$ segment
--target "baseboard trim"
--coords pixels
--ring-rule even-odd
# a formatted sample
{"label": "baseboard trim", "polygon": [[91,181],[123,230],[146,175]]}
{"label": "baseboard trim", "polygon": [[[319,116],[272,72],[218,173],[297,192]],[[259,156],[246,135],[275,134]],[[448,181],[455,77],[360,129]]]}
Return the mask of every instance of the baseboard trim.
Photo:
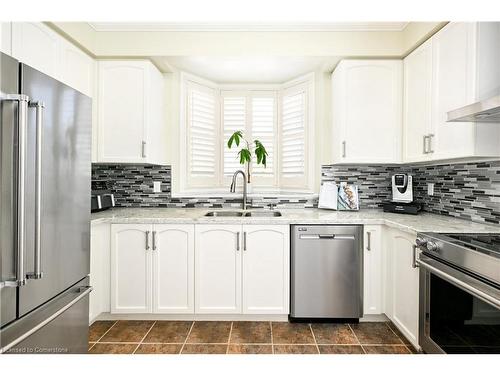
{"label": "baseboard trim", "polygon": [[358,320],[361,322],[386,322],[390,321],[386,315],[384,314],[366,314],[361,318]]}
{"label": "baseboard trim", "polygon": [[244,314],[246,315],[238,314],[120,314],[102,313],[92,321],[107,320],[167,320],[210,321],[274,321],[279,322],[288,321],[288,314]]}

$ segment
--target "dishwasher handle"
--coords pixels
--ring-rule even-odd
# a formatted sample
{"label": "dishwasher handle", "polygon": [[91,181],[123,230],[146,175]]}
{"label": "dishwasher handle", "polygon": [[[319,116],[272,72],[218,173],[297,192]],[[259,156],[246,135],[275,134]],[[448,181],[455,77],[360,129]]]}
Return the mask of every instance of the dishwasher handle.
{"label": "dishwasher handle", "polygon": [[355,236],[354,235],[332,234],[300,234],[299,237],[300,240],[355,240]]}

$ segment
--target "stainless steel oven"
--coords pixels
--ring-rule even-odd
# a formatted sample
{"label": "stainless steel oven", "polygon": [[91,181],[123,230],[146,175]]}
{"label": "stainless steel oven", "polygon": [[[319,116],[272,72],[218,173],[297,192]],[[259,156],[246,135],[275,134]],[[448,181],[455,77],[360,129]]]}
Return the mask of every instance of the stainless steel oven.
{"label": "stainless steel oven", "polygon": [[420,292],[419,343],[425,353],[457,353],[500,354],[500,234],[433,234],[426,233],[418,235],[416,246],[421,250],[417,263],[420,268]]}

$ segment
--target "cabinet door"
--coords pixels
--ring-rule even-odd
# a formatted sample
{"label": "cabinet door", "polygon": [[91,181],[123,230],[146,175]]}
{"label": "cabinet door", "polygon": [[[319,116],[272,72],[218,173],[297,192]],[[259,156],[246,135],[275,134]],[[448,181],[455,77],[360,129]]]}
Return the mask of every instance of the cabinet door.
{"label": "cabinet door", "polygon": [[390,242],[392,262],[392,319],[394,323],[398,328],[414,346],[418,347],[418,327],[419,309],[418,305],[419,295],[419,274],[418,269],[412,267],[413,261],[413,246],[415,242],[416,236],[395,230],[391,230],[389,238]]}
{"label": "cabinet door", "polygon": [[111,227],[111,313],[152,313],[151,304],[151,270],[152,266],[151,245],[151,236],[152,226],[145,224],[113,224]]}
{"label": "cabinet door", "polygon": [[153,313],[194,313],[194,225],[154,225],[153,261]]}
{"label": "cabinet door", "polygon": [[431,132],[432,67],[432,38],[421,46],[411,54],[405,58],[404,63],[404,139],[403,150],[405,162],[423,161],[429,159],[430,155],[427,151],[429,146],[427,137]]}
{"label": "cabinet door", "polygon": [[195,230],[195,313],[241,313],[241,229],[241,225],[196,225]]}
{"label": "cabinet door", "polygon": [[346,60],[341,62],[339,75],[344,75],[343,85],[337,88],[344,97],[340,107],[333,103],[333,111],[339,111],[341,119],[340,129],[341,153],[342,157],[340,162],[374,162],[387,163],[400,162],[401,158],[402,85],[402,62],[398,60]]}
{"label": "cabinet door", "polygon": [[243,314],[289,314],[289,260],[290,256],[289,233],[289,225],[244,225],[243,230],[243,269],[242,273],[243,299]]}
{"label": "cabinet door", "polygon": [[446,123],[447,112],[474,102],[475,73],[475,44],[476,27],[474,23],[467,23],[450,23],[433,38],[434,79],[434,99],[433,132],[436,136],[432,139],[433,159],[474,156],[474,123]]}
{"label": "cabinet door", "polygon": [[28,65],[56,79],[60,79],[60,36],[48,27],[41,23],[21,22],[14,22],[12,25],[12,53],[15,58]]}
{"label": "cabinet door", "polygon": [[10,55],[12,54],[12,50],[11,45],[12,44],[11,37],[11,23],[9,22],[0,22],[0,52]]}
{"label": "cabinet door", "polygon": [[91,57],[69,42],[61,38],[61,80],[68,85],[77,90],[90,97],[94,96],[93,95],[94,67],[94,61]]}
{"label": "cabinet door", "polygon": [[146,152],[143,145],[145,141],[144,134],[147,113],[146,108],[146,61],[100,61],[99,66],[98,119],[98,158],[100,162],[145,162]]}
{"label": "cabinet door", "polygon": [[103,312],[109,312],[110,287],[109,278],[110,269],[109,266],[110,240],[110,226],[107,222],[102,224],[92,225],[91,230],[90,263],[90,284],[93,288],[89,302],[89,321],[92,322]]}
{"label": "cabinet door", "polygon": [[363,261],[364,271],[364,297],[363,302],[364,310],[364,314],[379,314],[383,313],[382,276],[383,271],[382,264],[382,227],[374,225],[364,225],[364,257]]}

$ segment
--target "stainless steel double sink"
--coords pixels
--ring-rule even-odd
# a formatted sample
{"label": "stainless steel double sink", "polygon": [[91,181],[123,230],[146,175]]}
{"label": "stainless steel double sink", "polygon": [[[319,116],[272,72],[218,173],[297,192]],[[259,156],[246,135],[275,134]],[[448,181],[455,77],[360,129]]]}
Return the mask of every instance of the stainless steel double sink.
{"label": "stainless steel double sink", "polygon": [[246,212],[240,211],[210,211],[204,215],[207,217],[281,217],[282,215],[280,211],[250,211]]}

